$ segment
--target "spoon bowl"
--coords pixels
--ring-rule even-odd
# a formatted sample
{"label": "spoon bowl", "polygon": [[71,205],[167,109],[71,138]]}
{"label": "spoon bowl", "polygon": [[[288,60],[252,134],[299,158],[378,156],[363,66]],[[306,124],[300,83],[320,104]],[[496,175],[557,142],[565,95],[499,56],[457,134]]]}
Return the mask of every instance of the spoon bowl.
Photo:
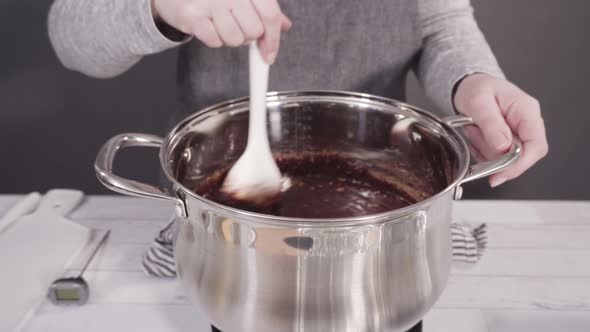
{"label": "spoon bowl", "polygon": [[270,200],[281,192],[282,182],[282,177],[271,150],[267,130],[267,116],[266,97],[268,85],[269,65],[262,59],[256,40],[250,44],[249,55],[250,91],[249,125],[247,146],[244,152],[228,173],[220,190],[238,200],[249,201],[257,204],[261,204]]}

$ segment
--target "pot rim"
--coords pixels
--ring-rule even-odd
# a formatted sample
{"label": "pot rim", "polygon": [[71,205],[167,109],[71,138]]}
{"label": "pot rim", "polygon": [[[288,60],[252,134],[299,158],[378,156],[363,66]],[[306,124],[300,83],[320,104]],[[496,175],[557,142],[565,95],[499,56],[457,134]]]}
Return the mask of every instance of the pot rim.
{"label": "pot rim", "polygon": [[299,91],[291,90],[289,91],[272,91],[267,94],[267,103],[279,101],[283,98],[302,97],[324,97],[351,98],[361,101],[397,107],[417,114],[428,119],[440,127],[453,138],[464,154],[457,156],[461,164],[458,175],[447,187],[428,198],[405,207],[377,214],[343,218],[304,218],[282,217],[273,215],[257,213],[230,207],[215,202],[198,195],[175,179],[169,166],[166,162],[170,145],[188,124],[199,117],[216,110],[223,110],[248,101],[250,97],[240,97],[217,103],[186,117],[170,130],[160,148],[159,156],[161,168],[168,180],[172,182],[175,188],[179,188],[183,194],[176,193],[185,204],[187,198],[194,199],[208,208],[226,216],[236,217],[241,220],[246,219],[254,223],[279,226],[315,228],[320,227],[343,227],[377,223],[381,221],[403,221],[402,217],[421,211],[446,195],[461,184],[469,170],[470,156],[468,145],[464,138],[450,125],[444,122],[441,118],[426,110],[394,99],[364,93],[334,90],[303,90]]}

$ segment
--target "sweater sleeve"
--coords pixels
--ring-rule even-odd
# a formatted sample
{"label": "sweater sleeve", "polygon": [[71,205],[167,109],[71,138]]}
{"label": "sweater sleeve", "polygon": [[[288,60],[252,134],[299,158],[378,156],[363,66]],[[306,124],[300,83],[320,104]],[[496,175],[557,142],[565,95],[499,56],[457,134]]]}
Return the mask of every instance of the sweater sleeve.
{"label": "sweater sleeve", "polygon": [[465,76],[475,73],[485,73],[504,79],[504,75],[491,49],[476,22],[470,0],[418,0],[418,26],[421,30],[423,41],[422,51],[417,68],[417,77],[424,87],[426,95],[431,99],[434,104],[447,114],[455,112],[453,101],[453,91],[457,83]]}
{"label": "sweater sleeve", "polygon": [[50,8],[48,18],[48,28],[49,38],[57,56],[65,67],[96,78],[110,78],[123,73],[137,63],[143,56],[160,52],[178,45],[185,41],[188,37],[181,39],[175,39],[165,36],[155,23],[151,11],[151,0],[55,0]]}

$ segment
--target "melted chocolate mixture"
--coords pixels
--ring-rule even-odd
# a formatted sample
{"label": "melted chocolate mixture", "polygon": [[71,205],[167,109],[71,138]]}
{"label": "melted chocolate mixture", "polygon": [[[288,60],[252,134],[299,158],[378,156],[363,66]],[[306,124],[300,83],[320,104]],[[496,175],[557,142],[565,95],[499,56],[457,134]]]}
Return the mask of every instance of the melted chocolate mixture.
{"label": "melted chocolate mixture", "polygon": [[203,197],[224,205],[248,211],[287,217],[312,218],[335,218],[360,216],[390,211],[410,205],[431,195],[434,188],[424,188],[424,190],[409,187],[396,180],[364,167],[359,166],[354,160],[342,158],[334,154],[324,154],[295,157],[278,157],[277,162],[284,176],[288,177],[291,182],[291,186],[277,197],[263,206],[250,204],[246,202],[235,200],[219,191],[228,169],[217,172],[191,189]]}

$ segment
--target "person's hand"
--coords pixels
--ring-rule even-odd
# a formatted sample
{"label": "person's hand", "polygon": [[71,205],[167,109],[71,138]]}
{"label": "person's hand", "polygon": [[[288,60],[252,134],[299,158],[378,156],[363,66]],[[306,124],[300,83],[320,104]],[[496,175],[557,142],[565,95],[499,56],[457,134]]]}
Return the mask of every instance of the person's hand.
{"label": "person's hand", "polygon": [[261,54],[267,63],[273,63],[278,52],[281,31],[285,31],[289,29],[292,23],[281,10],[277,0],[152,0],[152,13],[155,20],[162,20],[171,26],[188,35],[193,35],[209,47],[214,48],[225,46],[237,47],[258,39]]}
{"label": "person's hand", "polygon": [[487,74],[474,74],[466,77],[459,83],[454,98],[454,103],[457,111],[472,118],[479,128],[471,126],[465,127],[465,133],[471,144],[472,152],[477,159],[485,160],[494,158],[508,150],[512,143],[512,135],[516,135],[523,143],[522,153],[519,159],[507,169],[491,176],[489,180],[492,188],[519,176],[548,153],[548,145],[539,102],[508,81],[496,78]]}

